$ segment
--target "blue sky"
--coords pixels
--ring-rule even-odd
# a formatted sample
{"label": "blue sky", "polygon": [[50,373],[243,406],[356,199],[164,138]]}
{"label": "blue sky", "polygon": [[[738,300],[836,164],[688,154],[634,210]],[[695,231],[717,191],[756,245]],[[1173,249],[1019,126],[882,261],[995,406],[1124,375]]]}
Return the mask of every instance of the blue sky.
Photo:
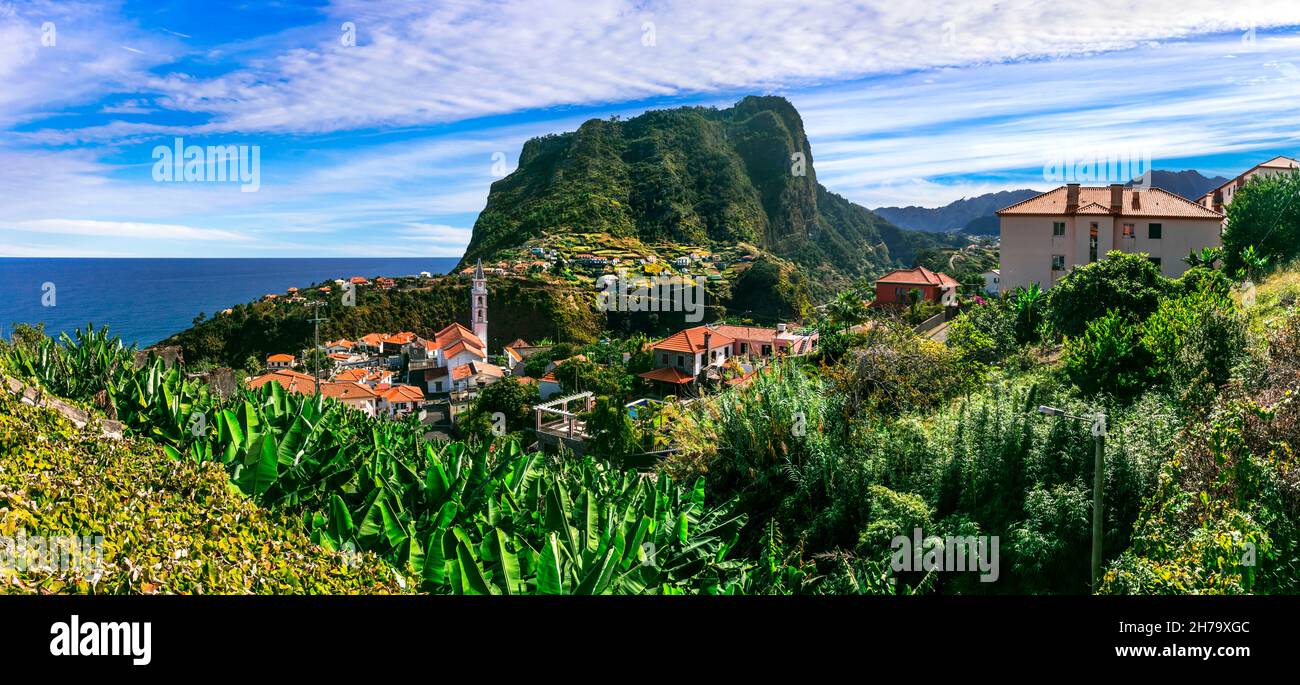
{"label": "blue sky", "polygon": [[[0,0],[0,202],[0,256],[460,256],[492,181],[513,169],[522,142],[535,135],[574,129],[585,119],[688,104],[727,106],[748,93],[788,96],[804,117],[820,182],[867,207],[901,204],[936,206],[970,195],[1006,188],[1048,188],[1043,166],[1062,156],[1096,151],[1149,155],[1155,167],[1232,175],[1268,157],[1300,154],[1300,3],[1289,0],[1232,3],[1180,0],[1177,13],[1155,3],[1103,0],[1081,3],[1023,0],[909,3],[829,0],[490,2],[5,2]],[[154,151],[180,137],[187,145],[257,145],[260,182],[255,192],[242,192],[237,182],[157,182]]]}

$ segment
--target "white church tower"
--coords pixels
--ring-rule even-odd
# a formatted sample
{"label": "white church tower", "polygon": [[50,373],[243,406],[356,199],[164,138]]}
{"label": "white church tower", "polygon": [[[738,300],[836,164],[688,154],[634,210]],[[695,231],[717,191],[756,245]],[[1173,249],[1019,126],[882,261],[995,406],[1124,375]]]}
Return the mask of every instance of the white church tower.
{"label": "white church tower", "polygon": [[488,345],[487,330],[488,323],[487,316],[487,289],[486,280],[480,259],[478,259],[473,277],[471,293],[471,320],[473,333],[481,339],[485,347]]}

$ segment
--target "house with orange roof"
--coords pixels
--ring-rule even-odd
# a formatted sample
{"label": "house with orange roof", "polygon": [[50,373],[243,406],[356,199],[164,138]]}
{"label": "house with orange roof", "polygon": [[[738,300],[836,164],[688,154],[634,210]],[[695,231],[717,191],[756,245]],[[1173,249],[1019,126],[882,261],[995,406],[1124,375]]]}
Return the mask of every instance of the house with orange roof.
{"label": "house with orange roof", "polygon": [[543,401],[562,392],[562,386],[555,376],[553,372],[546,372],[538,381],[539,396]]}
{"label": "house with orange roof", "polygon": [[374,389],[379,395],[377,410],[390,416],[397,417],[420,411],[425,398],[424,393],[420,388],[412,385],[397,384],[389,386],[378,386]]}
{"label": "house with orange roof", "polygon": [[314,394],[315,379],[309,375],[289,370],[276,370],[249,380],[245,385],[252,390],[257,390],[269,383],[279,384],[286,392],[308,395]]}
{"label": "house with orange roof", "polygon": [[361,337],[355,341],[355,347],[360,351],[372,353],[378,353],[382,350],[384,341],[389,336],[384,333],[370,333]]}
{"label": "house with orange roof", "polygon": [[1116,184],[1089,188],[1074,182],[1027,199],[998,211],[1000,230],[1000,284],[1003,292],[1037,283],[1048,289],[1075,267],[1102,260],[1112,250],[1133,254],[1145,254],[1168,277],[1179,277],[1188,267],[1181,259],[1191,252],[1221,245],[1223,213],[1159,188],[1142,189]]}
{"label": "house with orange roof", "polygon": [[1233,197],[1246,183],[1255,178],[1265,177],[1281,173],[1293,173],[1300,169],[1300,161],[1284,156],[1279,156],[1254,166],[1226,183],[1208,192],[1200,198],[1199,202],[1202,206],[1217,212],[1224,213],[1227,205],[1231,203]]}
{"label": "house with orange roof", "polygon": [[379,395],[375,390],[361,383],[345,382],[327,382],[321,384],[321,392],[322,396],[337,400],[350,407],[361,411],[370,416],[375,416],[377,403]]}
{"label": "house with orange roof", "polygon": [[817,330],[792,330],[788,324],[782,323],[775,328],[721,324],[710,326],[716,331],[735,340],[728,356],[753,359],[769,359],[774,356],[807,354],[815,350],[819,336]]}
{"label": "house with orange roof", "polygon": [[410,347],[416,339],[416,335],[412,332],[400,332],[384,337],[381,342],[381,353],[386,354],[399,354],[409,351]]}
{"label": "house with orange roof", "polygon": [[360,286],[369,285],[369,281],[365,278],[357,276],[350,278],[348,282],[356,286]]}
{"label": "house with orange roof", "polygon": [[296,360],[294,355],[279,353],[270,355],[266,359],[266,365],[269,370],[279,370],[292,368],[295,364]]}
{"label": "house with orange roof", "polygon": [[531,345],[522,339],[516,339],[502,348],[511,372],[517,375],[523,373],[526,362],[528,358],[540,352],[550,350],[550,346],[537,346]]}
{"label": "house with orange roof", "polygon": [[681,331],[653,344],[652,349],[655,368],[650,371],[639,374],[642,378],[675,387],[693,383],[703,370],[712,367],[719,368],[725,363],[734,344],[735,339],[708,326],[698,326]]}
{"label": "house with orange roof", "polygon": [[327,354],[347,354],[351,353],[356,345],[351,341],[343,338],[335,341],[327,341],[323,346]]}
{"label": "house with orange roof", "polygon": [[452,372],[459,367],[472,363],[487,363],[487,355],[484,343],[477,335],[459,323],[453,323],[436,333],[432,340],[420,340],[411,346],[409,368],[413,382],[420,382],[430,394],[448,392],[456,388],[455,381],[462,380],[451,376]]}
{"label": "house with orange roof", "polygon": [[942,272],[936,272],[919,266],[911,269],[897,269],[878,278],[875,283],[876,294],[872,307],[906,306],[918,301],[939,303],[945,305],[956,304],[956,293],[960,283],[955,279]]}

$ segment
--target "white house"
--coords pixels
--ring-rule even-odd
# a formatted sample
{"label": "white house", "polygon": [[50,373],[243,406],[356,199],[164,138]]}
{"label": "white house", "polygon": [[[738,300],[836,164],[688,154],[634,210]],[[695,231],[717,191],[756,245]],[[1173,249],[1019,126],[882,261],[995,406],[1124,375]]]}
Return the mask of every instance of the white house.
{"label": "white house", "polygon": [[998,211],[1001,241],[1000,288],[1005,291],[1035,283],[1047,289],[1075,267],[1104,259],[1112,249],[1127,253],[1146,253],[1167,277],[1178,277],[1188,268],[1182,259],[1191,252],[1220,245],[1223,214],[1159,188],[1140,190],[1113,183],[1110,187],[1082,187],[1078,184],[1069,184],[1025,200]]}
{"label": "white house", "polygon": [[993,269],[982,274],[984,281],[984,288],[985,292],[991,295],[996,295],[1000,294],[1001,269]]}
{"label": "white house", "polygon": [[1223,212],[1227,205],[1230,204],[1236,192],[1242,188],[1252,178],[1263,177],[1300,170],[1300,161],[1287,157],[1279,156],[1257,165],[1224,184],[1206,193],[1199,201],[1201,205],[1214,211]]}

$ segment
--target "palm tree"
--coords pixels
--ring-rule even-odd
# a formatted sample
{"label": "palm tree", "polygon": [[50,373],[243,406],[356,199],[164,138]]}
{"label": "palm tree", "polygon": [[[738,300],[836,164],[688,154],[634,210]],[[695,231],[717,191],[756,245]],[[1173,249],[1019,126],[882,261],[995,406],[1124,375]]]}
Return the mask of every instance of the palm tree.
{"label": "palm tree", "polygon": [[834,300],[827,305],[826,310],[829,324],[835,329],[845,329],[861,323],[867,319],[867,310],[860,293],[855,288],[838,292]]}

